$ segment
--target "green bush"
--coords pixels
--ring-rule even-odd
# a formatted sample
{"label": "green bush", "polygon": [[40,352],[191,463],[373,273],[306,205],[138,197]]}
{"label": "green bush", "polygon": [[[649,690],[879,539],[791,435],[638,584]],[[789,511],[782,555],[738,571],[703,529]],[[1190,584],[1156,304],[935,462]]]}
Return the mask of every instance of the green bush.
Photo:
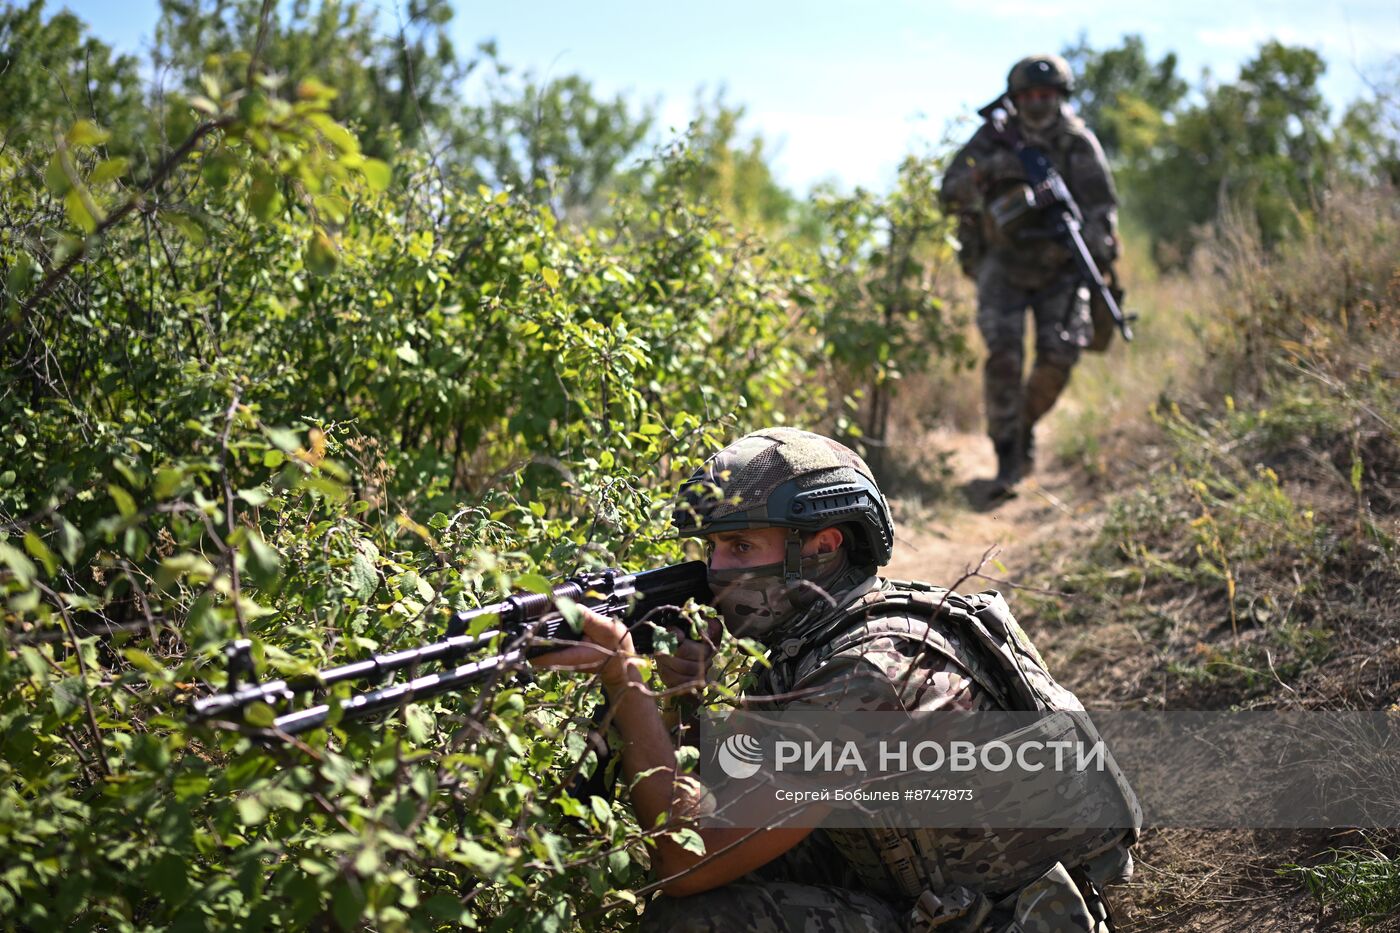
{"label": "green bush", "polygon": [[607,800],[580,804],[561,790],[583,749],[579,725],[597,694],[586,680],[546,675],[531,683],[510,678],[404,710],[379,727],[331,728],[273,748],[188,722],[189,700],[225,680],[221,650],[235,636],[251,638],[260,670],[288,675],[440,636],[447,614],[546,575],[622,561],[637,567],[678,558],[663,491],[739,428],[823,412],[821,391],[791,392],[820,341],[791,335],[794,301],[816,306],[809,277],[684,194],[685,155],[660,157],[645,195],[617,205],[609,225],[575,232],[510,191],[465,190],[412,154],[390,166],[364,157],[354,136],[327,114],[333,91],[311,81],[289,90],[264,78],[172,106],[169,123],[186,127],[157,168],[137,179],[105,156],[106,131],[89,121],[74,122],[55,146],[31,142],[0,155],[0,277],[6,282],[0,452],[0,638],[0,913],[7,927],[83,929],[493,926],[514,929],[608,924],[602,909],[634,911],[652,833]]}

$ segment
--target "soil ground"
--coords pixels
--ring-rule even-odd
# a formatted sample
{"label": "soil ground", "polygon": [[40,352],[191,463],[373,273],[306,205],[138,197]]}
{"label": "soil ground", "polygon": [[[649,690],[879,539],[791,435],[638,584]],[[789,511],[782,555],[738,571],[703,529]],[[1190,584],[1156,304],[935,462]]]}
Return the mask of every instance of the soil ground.
{"label": "soil ground", "polygon": [[[896,517],[896,556],[882,573],[890,578],[924,580],[964,591],[998,588],[1017,606],[1016,588],[1034,583],[1052,587],[1058,571],[1101,527],[1106,512],[1101,490],[1092,489],[1071,469],[1050,456],[1054,417],[1041,432],[1038,467],[1012,498],[989,502],[988,492],[996,461],[986,437],[953,431],[933,431],[922,440],[923,450],[930,460],[946,455],[954,494],[931,508],[899,497],[891,504]],[[1316,862],[1321,852],[1356,841],[1347,831],[1205,831],[1148,828],[1135,850],[1137,869],[1133,881],[1110,892],[1123,933],[1258,931],[1265,933],[1357,930],[1358,924],[1335,921],[1297,882],[1276,873],[1284,864]],[[1119,704],[1147,690],[1154,651],[1132,630],[1107,618],[1092,631],[1045,626],[1033,615],[1022,614],[1023,622],[1059,678],[1091,709]],[[1400,919],[1391,919],[1369,929],[1400,930]]]}

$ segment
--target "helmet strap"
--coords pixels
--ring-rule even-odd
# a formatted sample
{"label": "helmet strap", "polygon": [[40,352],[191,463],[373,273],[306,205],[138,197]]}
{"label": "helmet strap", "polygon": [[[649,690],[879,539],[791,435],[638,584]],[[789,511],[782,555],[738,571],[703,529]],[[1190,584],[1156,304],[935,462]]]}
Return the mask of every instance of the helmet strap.
{"label": "helmet strap", "polygon": [[790,585],[795,584],[802,579],[801,560],[802,540],[800,532],[796,529],[789,527],[785,547],[783,567],[784,581]]}

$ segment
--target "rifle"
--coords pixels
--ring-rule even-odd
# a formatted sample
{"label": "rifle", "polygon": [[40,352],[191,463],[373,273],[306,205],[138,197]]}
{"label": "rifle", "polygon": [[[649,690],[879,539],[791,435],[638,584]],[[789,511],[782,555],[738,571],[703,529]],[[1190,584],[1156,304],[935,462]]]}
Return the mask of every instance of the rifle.
{"label": "rifle", "polygon": [[1016,153],[1026,173],[1029,185],[1012,191],[991,206],[993,217],[1000,226],[1005,226],[1033,211],[1049,211],[1054,222],[1053,235],[1059,237],[1071,253],[1083,281],[1087,283],[1106,308],[1125,341],[1131,341],[1133,337],[1129,317],[1124,314],[1112,289],[1103,277],[1083,238],[1083,214],[1062,176],[1040,147],[1026,144],[1011,117],[1015,112],[1013,103],[1004,95],[978,111],[997,136]]}
{"label": "rifle", "polygon": [[[566,601],[627,622],[637,651],[645,655],[654,651],[653,626],[680,627],[680,609],[687,601],[708,602],[712,595],[707,583],[705,562],[696,560],[633,574],[616,568],[580,574],[554,587],[550,594],[520,593],[498,603],[454,614],[444,640],[291,678],[257,683],[249,640],[239,639],[227,648],[228,680],[224,692],[195,701],[192,715],[202,722],[236,716],[243,721],[252,705],[262,703],[285,710],[271,721],[271,729],[292,735],[322,727],[331,720],[332,702],[338,703],[340,721],[368,718],[408,703],[451,692],[519,668],[529,658],[555,649],[554,640],[574,637],[559,604]],[[326,689],[338,683],[364,681],[378,684],[401,669],[414,673],[413,678],[333,701],[324,697]],[[449,665],[498,640],[499,652],[433,673],[417,675],[420,665]],[[466,634],[475,622],[488,619],[488,630],[472,635]],[[300,695],[311,695],[312,705],[290,709]]]}

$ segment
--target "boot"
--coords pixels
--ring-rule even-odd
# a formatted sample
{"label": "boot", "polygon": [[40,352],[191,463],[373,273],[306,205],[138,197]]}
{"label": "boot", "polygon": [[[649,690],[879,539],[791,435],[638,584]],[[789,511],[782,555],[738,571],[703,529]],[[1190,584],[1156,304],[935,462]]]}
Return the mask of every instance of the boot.
{"label": "boot", "polygon": [[1020,438],[1013,438],[994,440],[994,447],[998,462],[998,469],[993,483],[1003,491],[1011,489],[1022,476],[1023,465]]}

